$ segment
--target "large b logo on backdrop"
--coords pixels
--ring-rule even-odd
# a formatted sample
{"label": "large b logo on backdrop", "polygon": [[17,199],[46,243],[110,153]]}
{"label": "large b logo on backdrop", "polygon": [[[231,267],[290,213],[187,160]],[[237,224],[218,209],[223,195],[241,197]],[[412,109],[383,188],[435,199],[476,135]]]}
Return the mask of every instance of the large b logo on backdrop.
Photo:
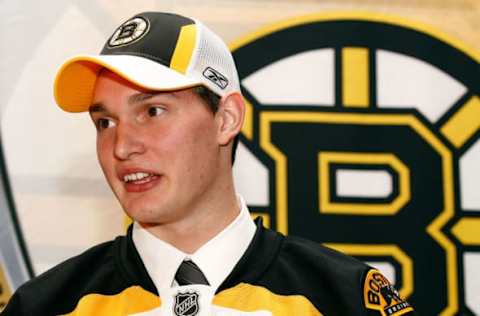
{"label": "large b logo on backdrop", "polygon": [[[471,231],[479,228],[480,203],[467,191],[480,185],[479,180],[468,179],[473,160],[480,162],[480,150],[477,145],[480,124],[479,73],[478,56],[430,30],[397,19],[356,14],[311,16],[283,22],[258,32],[232,45],[248,107],[246,123],[242,132],[242,143],[268,171],[268,204],[250,206],[269,219],[272,227],[282,232],[306,237],[329,245],[366,261],[392,267],[396,286],[421,314],[432,315],[472,314],[466,303],[463,280],[465,276],[476,271],[464,271],[463,251],[479,251],[480,239]],[[465,212],[466,205],[479,208]]]}

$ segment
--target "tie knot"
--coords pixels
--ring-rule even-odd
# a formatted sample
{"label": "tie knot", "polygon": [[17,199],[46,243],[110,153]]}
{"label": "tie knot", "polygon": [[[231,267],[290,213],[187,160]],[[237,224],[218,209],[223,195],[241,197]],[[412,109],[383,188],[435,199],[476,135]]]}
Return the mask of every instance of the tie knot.
{"label": "tie knot", "polygon": [[193,261],[189,260],[184,260],[179,267],[175,275],[175,279],[179,285],[185,285],[198,284],[209,285],[209,283],[205,276],[197,265]]}

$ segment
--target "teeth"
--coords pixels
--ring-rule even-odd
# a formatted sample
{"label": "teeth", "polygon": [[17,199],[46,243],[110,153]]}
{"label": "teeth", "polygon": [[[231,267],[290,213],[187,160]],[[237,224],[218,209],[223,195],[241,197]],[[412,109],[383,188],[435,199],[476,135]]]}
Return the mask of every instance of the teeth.
{"label": "teeth", "polygon": [[128,182],[133,181],[140,180],[150,176],[150,174],[148,173],[140,172],[136,172],[138,173],[133,173],[125,175],[123,178],[124,182]]}
{"label": "teeth", "polygon": [[137,173],[136,175],[138,180],[145,178],[151,175],[147,173]]}

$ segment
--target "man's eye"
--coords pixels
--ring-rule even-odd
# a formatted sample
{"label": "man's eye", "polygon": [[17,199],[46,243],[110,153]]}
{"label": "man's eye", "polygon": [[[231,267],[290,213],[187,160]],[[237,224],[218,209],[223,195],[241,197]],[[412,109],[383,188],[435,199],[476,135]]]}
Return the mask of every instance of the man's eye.
{"label": "man's eye", "polygon": [[103,118],[99,118],[96,123],[98,131],[99,130],[103,130],[111,127],[115,125],[113,121],[109,119]]}
{"label": "man's eye", "polygon": [[151,117],[157,116],[161,114],[165,111],[163,108],[159,107],[149,107],[148,110],[148,115]]}

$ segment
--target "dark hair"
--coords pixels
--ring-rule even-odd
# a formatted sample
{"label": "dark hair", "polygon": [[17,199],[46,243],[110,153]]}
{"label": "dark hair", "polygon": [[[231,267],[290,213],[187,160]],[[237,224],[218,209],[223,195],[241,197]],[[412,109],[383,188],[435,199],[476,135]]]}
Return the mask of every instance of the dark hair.
{"label": "dark hair", "polygon": [[[213,113],[216,113],[220,104],[221,97],[209,89],[203,86],[196,86],[195,88],[194,86],[194,91],[209,107]],[[233,138],[232,151],[231,160],[233,166],[234,160],[235,162],[236,151],[239,141],[239,134],[238,134]]]}

